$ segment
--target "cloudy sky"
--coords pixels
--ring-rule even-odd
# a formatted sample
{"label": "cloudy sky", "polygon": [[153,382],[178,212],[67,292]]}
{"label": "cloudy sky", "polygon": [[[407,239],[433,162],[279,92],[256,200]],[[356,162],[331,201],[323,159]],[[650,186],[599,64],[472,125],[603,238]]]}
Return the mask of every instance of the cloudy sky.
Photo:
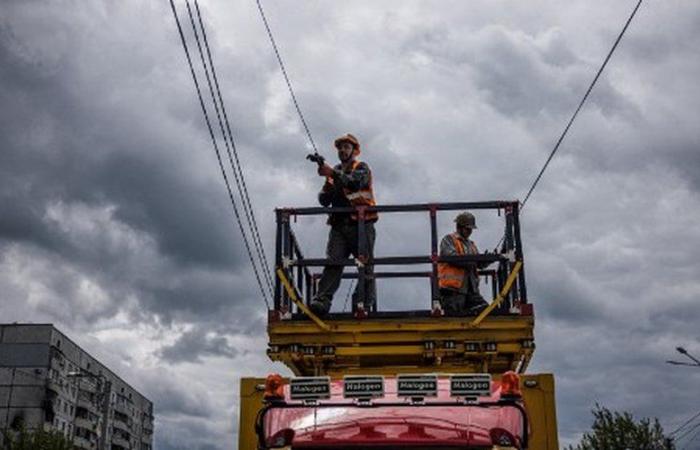
{"label": "cloudy sky", "polygon": [[[236,448],[238,377],[286,370],[265,359],[265,309],[245,253],[167,1],[4,1],[0,10],[0,322],[51,322],[114,369],[156,403],[156,446],[159,450]],[[657,416],[669,431],[697,412],[700,370],[666,365],[679,344],[700,356],[699,324],[700,270],[700,107],[700,4],[694,1],[646,1],[523,214],[523,235],[530,296],[537,310],[537,350],[531,370],[556,373],[560,441],[572,442],[590,426],[594,402],[642,416]],[[332,157],[331,139],[350,130],[361,139],[380,203],[522,199],[636,2],[632,1],[341,1],[263,2],[311,131],[322,152]],[[304,157],[310,148],[290,99],[254,1],[202,1],[201,5],[224,96],[265,247],[272,255],[275,206],[313,205],[320,180]],[[378,226],[378,253],[392,255],[428,251],[425,218],[385,217]],[[428,305],[423,283],[380,285],[380,308],[395,309]],[[320,256],[325,243],[323,222],[310,220],[298,224],[306,253]],[[483,213],[476,239],[482,248],[493,247],[500,236],[495,215]],[[181,19],[187,18],[183,1],[176,1]],[[333,308],[342,308],[342,289]],[[440,218],[446,232],[450,217]],[[700,438],[687,447],[700,448]]]}

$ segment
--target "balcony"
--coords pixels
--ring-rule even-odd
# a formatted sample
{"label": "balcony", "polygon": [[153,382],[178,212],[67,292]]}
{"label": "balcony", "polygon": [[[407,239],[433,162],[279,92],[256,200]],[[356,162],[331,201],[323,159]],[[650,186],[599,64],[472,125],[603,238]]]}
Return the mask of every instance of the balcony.
{"label": "balcony", "polygon": [[83,449],[94,449],[96,448],[96,444],[83,437],[75,436],[73,439],[73,443],[74,447],[80,448]]}
{"label": "balcony", "polygon": [[120,436],[116,435],[115,434],[112,438],[112,445],[113,447],[117,447],[119,449],[130,449],[130,444],[128,440]]}
{"label": "balcony", "polygon": [[97,405],[96,405],[92,402],[86,399],[82,398],[78,398],[76,403],[77,407],[86,409],[88,411],[93,413],[97,415],[100,415],[100,411]]}
{"label": "balcony", "polygon": [[97,386],[93,383],[89,381],[83,380],[81,380],[79,384],[79,390],[85,392],[91,393],[93,394],[97,393]]}
{"label": "balcony", "polygon": [[113,419],[112,425],[114,429],[120,430],[130,435],[132,433],[128,424],[122,420],[115,418]]}
{"label": "balcony", "polygon": [[126,415],[129,416],[130,414],[126,404],[124,403],[117,402],[114,404],[114,408],[115,412],[121,413]]}
{"label": "balcony", "polygon": [[63,390],[63,386],[61,382],[50,379],[48,379],[46,384],[46,388],[50,391],[55,392],[53,393],[60,394]]}
{"label": "balcony", "polygon": [[98,426],[97,421],[81,417],[76,417],[74,422],[76,427],[82,428],[91,432],[92,433],[96,433]]}

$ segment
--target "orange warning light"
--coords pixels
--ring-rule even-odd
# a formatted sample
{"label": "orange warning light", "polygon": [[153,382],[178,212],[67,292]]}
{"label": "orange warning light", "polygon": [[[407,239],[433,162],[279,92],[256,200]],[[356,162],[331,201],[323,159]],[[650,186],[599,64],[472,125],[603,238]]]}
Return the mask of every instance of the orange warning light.
{"label": "orange warning light", "polygon": [[507,371],[502,375],[501,382],[501,397],[522,397],[520,389],[520,379],[519,375],[512,371]]}
{"label": "orange warning light", "polygon": [[282,376],[278,374],[274,373],[268,375],[265,382],[264,400],[284,399],[284,391],[283,389],[284,383]]}

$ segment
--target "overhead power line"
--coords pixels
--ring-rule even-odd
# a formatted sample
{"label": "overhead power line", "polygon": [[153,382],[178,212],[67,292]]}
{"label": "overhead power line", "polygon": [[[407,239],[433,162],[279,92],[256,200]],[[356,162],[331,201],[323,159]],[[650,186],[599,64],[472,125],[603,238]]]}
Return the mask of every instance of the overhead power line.
{"label": "overhead power line", "polygon": [[256,264],[253,255],[241,218],[238,208],[236,204],[228,177],[224,166],[216,139],[203,98],[199,82],[196,75],[183,30],[175,7],[174,0],[169,0],[175,21],[177,26],[181,41],[195,86],[197,94],[216,155],[224,180],[232,207],[245,245],[256,280],[261,292],[264,301],[269,310],[269,302]]}
{"label": "overhead power line", "polygon": [[[622,38],[641,5],[642,0],[639,0],[607,55],[573,114],[568,122],[534,181],[531,185],[524,199],[520,204],[521,213],[542,177],[549,164],[560,147],[564,139],[586,101],[612,56]],[[496,252],[505,239],[505,233],[494,247]]]}
{"label": "overhead power line", "polygon": [[545,163],[529,189],[521,205],[521,210],[525,205],[539,182],[552,159],[558,150],[565,137],[577,116],[579,112],[582,108],[603,71],[607,65],[618,45],[642,3],[642,0],[639,0],[607,55],[604,61],[577,107],[549,155]]}
{"label": "overhead power line", "polygon": [[[695,431],[699,428],[700,428],[700,422],[695,423],[693,426],[674,438],[674,439],[677,443]],[[691,440],[695,438],[694,434],[691,439]],[[690,441],[689,439],[689,442],[685,444],[687,445]]]}
{"label": "overhead power line", "polygon": [[[197,12],[199,25],[207,53],[208,65],[204,58],[204,55],[189,1],[186,2],[189,16],[200,57],[220,128],[223,137],[228,158],[234,177],[248,225],[251,232],[253,243],[271,296],[274,291],[273,283],[259,231],[250,199],[241,165],[220,89],[213,60],[208,43],[206,32],[197,0],[194,1]],[[211,70],[211,78],[209,73]],[[214,83],[212,86],[212,78]]]}
{"label": "overhead power line", "polygon": [[700,435],[700,431],[697,431],[693,436],[689,438],[682,450],[684,450],[688,449],[690,444]]}
{"label": "overhead power line", "polygon": [[687,420],[684,423],[668,434],[668,436],[673,436],[673,435],[678,433],[679,432],[689,424],[695,420],[696,418],[700,417],[700,411],[697,412],[697,413]]}
{"label": "overhead power line", "polygon": [[314,151],[314,153],[318,153],[318,150],[312,136],[298,102],[288,75],[268,22],[262,6],[260,0],[256,0],[259,12],[267,32],[270,41],[279,64],[280,68],[285,80],[294,105],[299,116],[307,136]]}

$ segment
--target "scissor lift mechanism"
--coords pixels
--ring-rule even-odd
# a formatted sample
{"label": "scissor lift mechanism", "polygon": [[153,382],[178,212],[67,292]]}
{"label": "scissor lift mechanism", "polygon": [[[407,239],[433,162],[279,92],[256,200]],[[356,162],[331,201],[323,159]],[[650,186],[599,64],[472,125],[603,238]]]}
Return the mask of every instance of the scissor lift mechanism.
{"label": "scissor lift mechanism", "polygon": [[[519,203],[515,200],[471,203],[446,203],[337,208],[277,208],[276,259],[276,282],[273,309],[269,311],[268,326],[269,342],[268,353],[271,359],[285,363],[297,375],[330,375],[334,377],[355,373],[367,374],[504,372],[508,370],[524,372],[534,351],[534,313],[527,297],[519,222]],[[362,226],[358,227],[359,254],[356,258],[338,261],[320,258],[304,258],[291,224],[299,216],[324,215],[333,212],[356,212],[361,225],[368,211],[375,211],[381,214],[400,212],[423,212],[429,214],[431,231],[431,247],[429,255],[376,257],[369,260]],[[332,313],[322,318],[317,317],[306,308],[315,294],[319,273],[311,273],[311,268],[327,265],[357,266],[357,273],[344,274],[344,278],[357,278],[360,287],[364,287],[366,278],[426,278],[430,280],[431,298],[424,310],[393,312],[372,311],[364,312],[353,307],[353,313]],[[503,241],[498,253],[440,257],[438,246],[437,213],[442,211],[495,209],[503,213],[505,224]],[[493,300],[487,309],[475,317],[445,317],[439,315],[437,273],[438,263],[459,261],[498,263],[496,269],[479,271],[480,276],[491,278]],[[417,271],[383,272],[376,269],[386,266],[429,265],[431,270]],[[365,268],[368,263],[376,267],[373,275],[366,273]],[[360,303],[366,294],[360,289],[359,298]]]}

